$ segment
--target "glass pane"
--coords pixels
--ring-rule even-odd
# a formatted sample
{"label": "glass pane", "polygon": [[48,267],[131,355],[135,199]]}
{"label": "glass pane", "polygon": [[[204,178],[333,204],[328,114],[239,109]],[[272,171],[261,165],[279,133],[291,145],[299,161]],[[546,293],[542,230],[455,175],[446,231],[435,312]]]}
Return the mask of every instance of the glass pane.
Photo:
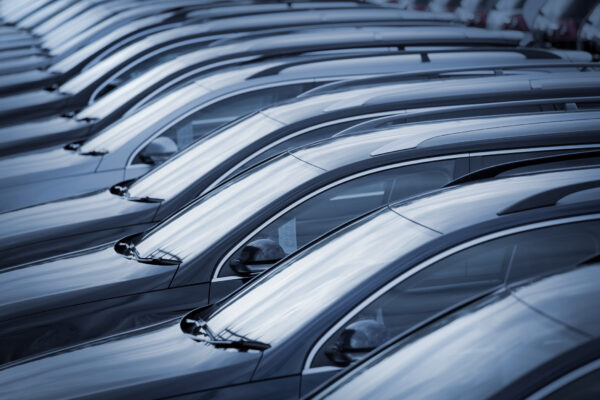
{"label": "glass pane", "polygon": [[[181,151],[208,134],[241,116],[246,115],[281,101],[295,97],[304,91],[313,87],[312,82],[292,85],[256,90],[228,97],[201,109],[165,131],[161,136],[169,138],[177,147],[177,151]],[[143,163],[144,158],[139,155],[134,159],[134,163]]]}

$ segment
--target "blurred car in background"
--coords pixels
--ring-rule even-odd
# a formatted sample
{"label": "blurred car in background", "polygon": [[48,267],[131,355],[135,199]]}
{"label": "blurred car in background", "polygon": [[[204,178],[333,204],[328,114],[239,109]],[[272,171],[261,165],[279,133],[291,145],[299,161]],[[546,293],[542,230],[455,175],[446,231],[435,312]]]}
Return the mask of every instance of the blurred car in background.
{"label": "blurred car in background", "polygon": [[579,30],[580,24],[591,10],[597,4],[597,0],[547,0],[539,11],[530,29],[539,41],[549,42],[551,45],[561,47],[574,48]]}
{"label": "blurred car in background", "polygon": [[594,7],[583,22],[578,37],[578,48],[595,53],[597,58],[600,51],[600,4]]}

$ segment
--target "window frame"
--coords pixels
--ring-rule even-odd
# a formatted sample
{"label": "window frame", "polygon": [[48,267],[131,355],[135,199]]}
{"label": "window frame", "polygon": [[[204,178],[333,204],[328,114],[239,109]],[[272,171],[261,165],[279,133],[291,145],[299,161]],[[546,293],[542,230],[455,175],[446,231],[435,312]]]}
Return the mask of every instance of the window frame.
{"label": "window frame", "polygon": [[430,258],[412,267],[384,285],[364,299],[329,328],[319,338],[311,347],[305,360],[301,374],[305,375],[340,370],[344,367],[334,366],[335,365],[316,367],[310,367],[319,352],[332,336],[342,328],[347,323],[365,308],[399,284],[407,280],[417,273],[442,260],[459,252],[490,241],[519,233],[545,228],[580,222],[600,220],[600,213],[561,218],[532,223],[490,233],[475,239],[470,240],[453,247],[445,250]]}

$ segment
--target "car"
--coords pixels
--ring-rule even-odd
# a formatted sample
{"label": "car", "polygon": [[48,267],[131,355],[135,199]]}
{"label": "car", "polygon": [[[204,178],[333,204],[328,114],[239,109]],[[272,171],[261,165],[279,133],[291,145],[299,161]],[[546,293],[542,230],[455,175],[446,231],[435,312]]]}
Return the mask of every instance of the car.
{"label": "car", "polygon": [[[120,229],[139,230],[130,236],[86,250],[0,270],[0,283],[7,288],[0,295],[0,343],[6,350],[2,355],[3,362],[135,328],[146,323],[155,323],[193,308],[218,301],[276,262],[333,229],[384,204],[437,189],[467,174],[511,161],[543,157],[570,165],[598,165],[597,119],[563,115],[532,114],[467,120],[452,120],[419,124],[339,137],[282,154],[251,169],[209,192],[145,234],[139,227],[139,217],[145,209],[157,210],[157,203],[130,202],[138,211],[104,218],[104,225],[120,223]],[[3,266],[18,257],[27,257],[49,247],[48,241],[30,239],[35,235],[55,239],[55,249],[74,250],[79,237],[90,239],[80,226],[93,223],[83,212],[73,212],[68,229],[56,224],[56,228],[26,232],[20,227],[32,220],[60,220],[75,207],[108,207],[96,197],[60,204],[1,215],[6,232],[14,232],[11,239],[3,231]],[[117,197],[114,204],[130,204]]]}
{"label": "car", "polygon": [[[358,7],[335,7],[338,3],[294,3],[294,5],[276,4],[232,5],[195,10],[185,8],[178,12],[165,13],[135,21],[69,54],[64,50],[53,55],[53,64],[43,71],[25,71],[17,73],[0,75],[0,93],[13,94],[18,91],[37,89],[56,89],[60,93],[81,96],[80,91],[87,88],[88,96],[97,89],[89,85],[100,85],[108,78],[123,80],[122,74],[141,73],[140,67],[146,68],[188,52],[205,48],[209,43],[227,38],[242,38],[252,33],[281,34],[302,27],[355,25],[361,23],[384,23],[396,25],[438,25],[449,21],[448,14],[419,13],[362,6]],[[83,84],[78,91],[74,89]]]}
{"label": "car", "polygon": [[578,36],[578,48],[585,49],[597,54],[600,53],[600,5],[598,5],[593,8],[581,25],[581,27]]}
{"label": "car", "polygon": [[[303,396],[364,353],[446,309],[517,281],[541,276],[597,255],[600,231],[599,170],[592,168],[550,170],[540,173],[503,171],[509,175],[450,187],[377,210],[285,259],[221,302],[191,312],[177,318],[24,359],[0,367],[0,396],[36,398],[63,397],[117,398],[132,397],[157,398],[181,396],[185,398],[295,398]],[[171,230],[169,242],[156,243],[153,232],[131,249],[137,248],[139,260],[151,256],[159,245],[164,257],[190,257],[197,249],[181,242],[181,238],[192,234],[187,230]],[[70,328],[89,328],[88,320],[107,321],[99,309]],[[47,330],[31,328],[30,335],[39,342],[51,337]],[[205,229],[195,236],[195,243],[215,233]],[[28,289],[13,282],[12,291],[16,294]],[[122,265],[118,270],[131,276],[131,269]],[[111,326],[125,322],[119,318]],[[357,339],[345,342],[349,336]]]}
{"label": "car", "polygon": [[576,43],[580,24],[591,10],[598,3],[594,0],[547,0],[536,16],[531,29],[537,39],[542,42],[550,42],[553,46],[570,48],[574,48]]}
{"label": "car", "polygon": [[404,334],[334,380],[306,399],[389,398],[406,398],[414,396],[424,399],[444,398],[449,399],[514,398],[548,399],[569,398],[596,398],[600,392],[598,385],[600,370],[598,341],[600,334],[598,314],[591,311],[600,305],[600,291],[596,283],[600,277],[600,263],[584,263],[575,267],[565,268],[550,275],[504,287],[433,318],[418,328]]}
{"label": "car", "polygon": [[[71,55],[84,46],[95,49],[96,53],[100,53],[104,46],[100,44],[118,40],[122,41],[140,31],[147,30],[157,31],[157,27],[183,20],[189,12],[202,7],[203,1],[191,0],[179,0],[167,2],[160,0],[147,0],[142,4],[127,1],[103,3],[89,11],[94,17],[83,14],[41,38],[36,38],[39,47],[47,51],[47,55],[32,60],[23,58],[10,62],[0,62],[0,74],[11,74],[28,71],[37,68],[45,68]],[[7,45],[4,41],[0,41],[0,56]],[[11,41],[11,49],[15,47],[15,42]],[[95,42],[102,38],[100,43]],[[84,58],[81,63],[85,62]]]}
{"label": "car", "polygon": [[486,27],[492,29],[505,29],[527,31],[528,27],[524,17],[523,10],[526,0],[499,0],[490,11],[486,19]]}
{"label": "car", "polygon": [[455,11],[461,21],[471,26],[483,27],[487,27],[487,18],[488,14],[498,1],[499,0],[461,0],[459,7],[457,7]]}
{"label": "car", "polygon": [[2,20],[3,24],[15,24],[21,19],[34,12],[38,9],[47,5],[54,0],[47,0],[31,2],[24,6],[21,2],[17,1],[12,1],[10,0],[1,4]]}
{"label": "car", "polygon": [[[246,157],[251,157],[253,164],[294,142],[315,140],[315,134],[296,136],[296,132],[311,132],[318,128],[317,134],[325,137],[356,123],[409,108],[472,104],[481,102],[482,97],[488,97],[492,103],[499,101],[525,101],[559,96],[583,98],[597,94],[595,83],[600,84],[593,71],[560,74],[552,68],[573,69],[577,64],[536,64],[540,67],[547,65],[549,69],[541,72],[533,64],[517,64],[513,69],[505,64],[506,76],[489,76],[488,69],[477,72],[477,67],[443,68],[349,81],[323,85],[307,92],[306,96],[284,105],[272,107],[251,115],[219,133],[220,137],[239,136],[239,129],[255,129],[262,126],[262,133],[239,144],[244,152],[232,152],[232,147],[223,139],[221,146],[225,147],[220,161],[207,152],[209,148],[199,144],[187,153],[187,165],[197,165],[190,160],[214,159],[215,166],[219,165],[218,171],[196,168],[187,174],[193,180],[208,172],[202,179],[202,188],[195,186],[194,193],[198,194]],[[116,193],[125,192],[131,182],[182,148],[190,146],[189,130],[197,125],[197,142],[223,121],[206,120],[204,97],[197,104],[185,102],[198,91],[193,85],[152,105],[82,144],[76,143],[42,152],[28,153],[0,160],[0,210],[7,211],[91,192],[115,185],[121,187]],[[444,80],[444,87],[432,82],[417,82],[425,77]],[[184,100],[184,106],[195,107],[180,109],[172,99],[179,96]],[[279,148],[272,149],[263,147],[273,141],[283,142]],[[482,75],[476,79],[466,79],[460,71]],[[149,130],[142,136],[135,127],[142,127],[149,123]],[[504,112],[511,105],[505,104],[500,110]],[[307,90],[302,84],[294,90]],[[354,96],[353,102],[346,101],[349,95]],[[155,121],[164,124],[159,127],[152,125]],[[210,76],[206,84],[213,88]],[[538,77],[533,87],[530,80]],[[174,107],[182,114],[175,114]],[[522,110],[516,107],[513,112]]]}

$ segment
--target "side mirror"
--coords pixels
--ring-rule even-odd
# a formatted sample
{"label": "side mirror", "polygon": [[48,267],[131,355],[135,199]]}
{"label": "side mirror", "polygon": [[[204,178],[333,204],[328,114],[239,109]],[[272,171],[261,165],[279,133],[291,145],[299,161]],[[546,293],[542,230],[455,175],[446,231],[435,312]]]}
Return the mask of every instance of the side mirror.
{"label": "side mirror", "polygon": [[286,256],[285,252],[279,244],[271,239],[259,239],[249,243],[244,247],[231,259],[230,264],[231,268],[238,274],[242,276],[253,276],[263,271]]}
{"label": "side mirror", "polygon": [[351,323],[343,330],[336,341],[324,351],[329,359],[338,365],[342,366],[346,366],[362,358],[370,351],[382,344],[387,340],[387,331],[383,323],[376,320],[362,320]]}
{"label": "side mirror", "polygon": [[163,136],[153,139],[140,153],[140,158],[145,164],[158,165],[164,162],[178,152],[178,146],[171,138]]}

